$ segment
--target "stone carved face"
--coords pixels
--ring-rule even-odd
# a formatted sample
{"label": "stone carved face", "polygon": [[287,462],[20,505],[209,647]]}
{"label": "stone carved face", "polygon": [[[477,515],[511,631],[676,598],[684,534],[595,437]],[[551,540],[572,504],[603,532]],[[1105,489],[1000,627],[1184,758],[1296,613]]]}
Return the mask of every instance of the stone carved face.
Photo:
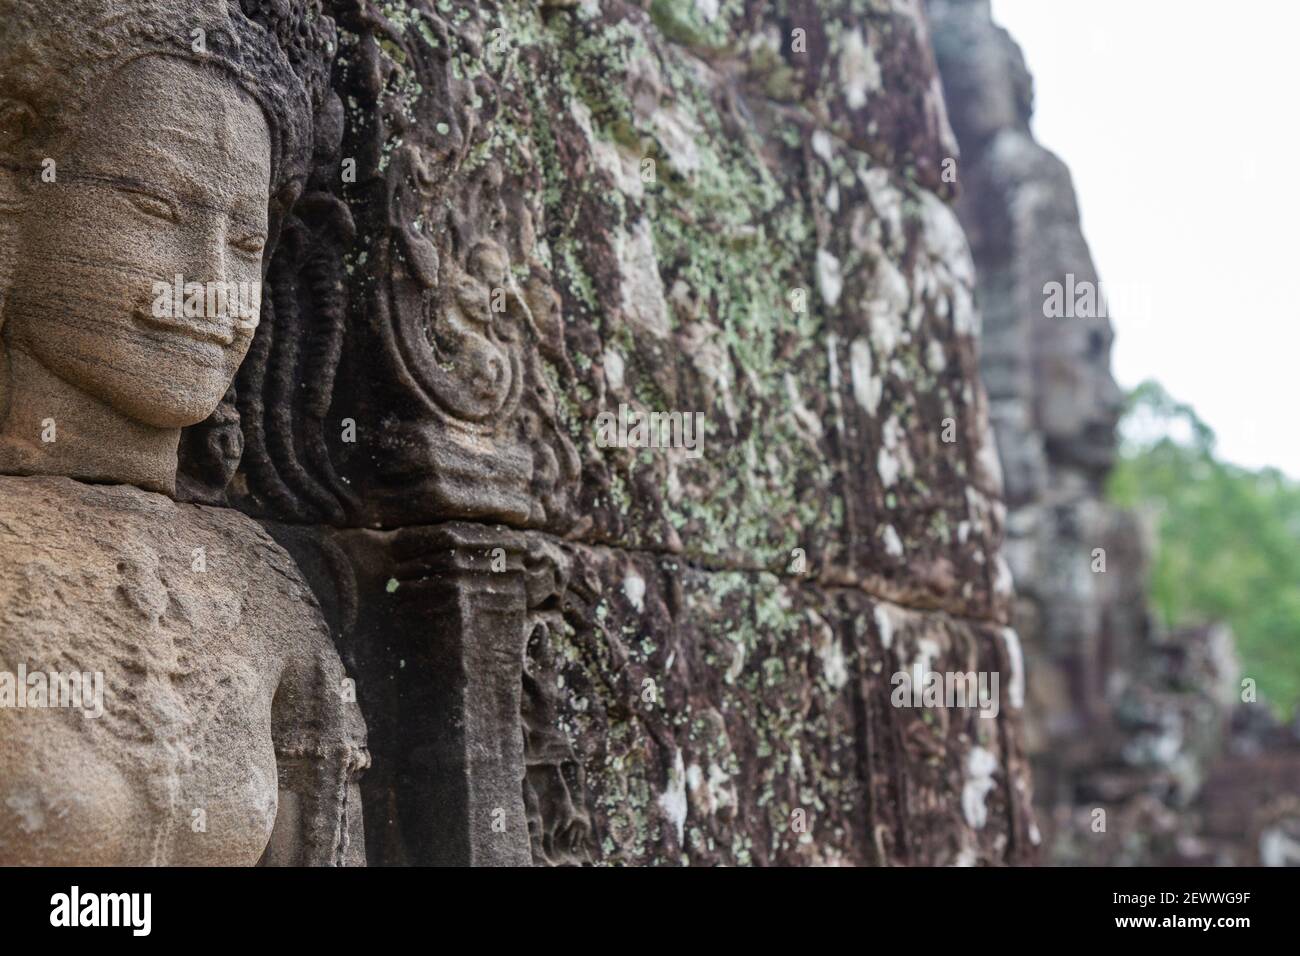
{"label": "stone carved face", "polygon": [[1036,348],[1039,423],[1046,437],[1050,459],[1057,464],[1099,474],[1108,470],[1115,462],[1115,431],[1123,406],[1123,393],[1110,373],[1109,358],[1113,333],[1106,318],[1039,319]]}
{"label": "stone carved face", "polygon": [[[271,160],[270,132],[260,107],[221,73],[177,58],[146,56],[118,70],[83,112],[78,129],[57,160],[57,181],[32,184],[17,229],[16,255],[4,314],[6,340],[28,352],[57,377],[133,419],[158,428],[179,428],[202,421],[218,406],[248,349],[260,299],[262,249],[266,241]],[[243,319],[209,315],[156,317],[156,282],[173,284],[178,274],[184,283],[247,284],[254,310]]]}

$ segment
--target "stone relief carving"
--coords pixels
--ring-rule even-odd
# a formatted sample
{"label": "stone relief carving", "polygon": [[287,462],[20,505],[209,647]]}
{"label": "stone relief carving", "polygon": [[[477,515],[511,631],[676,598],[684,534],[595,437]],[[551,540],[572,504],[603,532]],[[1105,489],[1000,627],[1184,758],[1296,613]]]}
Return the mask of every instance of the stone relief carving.
{"label": "stone relief carving", "polygon": [[573,561],[561,548],[533,538],[527,554],[524,569],[529,610],[527,617],[528,634],[523,665],[523,692],[521,708],[525,763],[524,798],[534,862],[539,865],[581,865],[592,861],[592,834],[583,769],[567,734],[560,728],[557,686],[559,674],[551,635],[594,625],[589,611],[600,595],[590,587],[570,580]]}
{"label": "stone relief carving", "polygon": [[[0,671],[47,675],[51,688],[78,674],[96,690],[93,708],[67,709],[46,695],[0,709],[0,864],[355,864],[365,861],[357,777],[368,763],[364,727],[316,601],[289,556],[249,518],[233,510],[173,502],[181,430],[213,417],[199,455],[221,468],[240,451],[231,408],[222,402],[255,334],[263,266],[278,238],[293,246],[306,210],[281,231],[307,175],[322,72],[302,65],[333,43],[328,20],[276,22],[260,8],[197,0],[89,1],[75,5],[0,2],[0,200],[3,365],[0,423]],[[201,294],[189,308],[189,285],[254,290],[240,309]],[[158,296],[174,279],[186,289],[186,307],[159,308]]]}
{"label": "stone relief carving", "polygon": [[[454,58],[483,56],[486,30],[481,11],[466,9],[454,18],[420,1],[388,15],[367,4],[332,4],[340,29],[336,72],[316,111],[313,165],[268,272],[262,330],[236,383],[234,398],[243,432],[242,450],[230,432],[231,413],[209,419],[184,446],[185,488],[198,500],[229,500],[252,512],[280,518],[388,524],[453,517],[492,519],[564,530],[570,525],[580,463],[571,441],[557,423],[554,395],[542,362],[566,369],[558,296],[535,250],[536,183],[522,182],[487,150],[499,91],[486,73],[467,79]],[[363,425],[342,439],[344,419]]]}

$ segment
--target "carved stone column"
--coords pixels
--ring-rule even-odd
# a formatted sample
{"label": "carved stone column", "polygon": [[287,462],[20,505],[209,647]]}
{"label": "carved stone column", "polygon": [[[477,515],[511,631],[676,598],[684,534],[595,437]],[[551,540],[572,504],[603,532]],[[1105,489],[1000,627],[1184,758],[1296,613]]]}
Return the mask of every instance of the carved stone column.
{"label": "carved stone column", "polygon": [[319,592],[338,594],[332,619],[345,657],[356,660],[359,704],[377,727],[373,774],[366,780],[367,798],[388,812],[367,815],[375,864],[522,865],[531,863],[522,789],[525,769],[520,712],[527,601],[523,568],[523,544],[519,533],[470,523],[404,528],[395,532],[325,531],[270,524],[270,530],[293,553]]}

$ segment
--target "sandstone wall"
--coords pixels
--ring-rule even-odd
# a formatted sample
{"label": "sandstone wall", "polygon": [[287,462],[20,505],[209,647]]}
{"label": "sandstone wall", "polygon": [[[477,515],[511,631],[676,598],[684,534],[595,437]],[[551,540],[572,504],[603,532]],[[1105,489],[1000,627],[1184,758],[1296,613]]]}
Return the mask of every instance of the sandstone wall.
{"label": "sandstone wall", "polygon": [[[374,761],[362,784],[370,862],[839,863],[995,863],[1031,859],[1036,838],[1019,726],[1026,682],[1010,611],[1001,481],[976,354],[975,272],[942,170],[956,154],[919,1],[913,2],[394,2],[244,3],[251,17],[299,38],[296,55],[328,63],[330,92],[317,104],[316,168],[271,261],[261,327],[227,404],[184,440],[185,494],[253,513],[293,553],[316,589],[358,690]],[[892,708],[889,676],[919,660],[936,669],[999,672],[1001,714]],[[703,414],[699,456],[685,450],[600,447],[595,422],[620,408]],[[1007,395],[992,383],[999,421]]]}

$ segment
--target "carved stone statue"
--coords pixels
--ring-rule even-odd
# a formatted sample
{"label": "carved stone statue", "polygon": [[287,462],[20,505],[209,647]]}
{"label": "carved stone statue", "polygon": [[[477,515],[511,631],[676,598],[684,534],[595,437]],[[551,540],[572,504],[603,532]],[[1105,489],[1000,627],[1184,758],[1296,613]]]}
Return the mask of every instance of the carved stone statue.
{"label": "carved stone statue", "polygon": [[0,864],[352,864],[364,862],[357,774],[368,764],[363,720],[316,601],[291,558],[251,519],[233,510],[174,502],[180,429],[208,419],[222,402],[255,334],[263,274],[282,219],[301,191],[311,161],[313,93],[300,50],[222,0],[91,0],[75,3],[0,0],[0,582]]}

